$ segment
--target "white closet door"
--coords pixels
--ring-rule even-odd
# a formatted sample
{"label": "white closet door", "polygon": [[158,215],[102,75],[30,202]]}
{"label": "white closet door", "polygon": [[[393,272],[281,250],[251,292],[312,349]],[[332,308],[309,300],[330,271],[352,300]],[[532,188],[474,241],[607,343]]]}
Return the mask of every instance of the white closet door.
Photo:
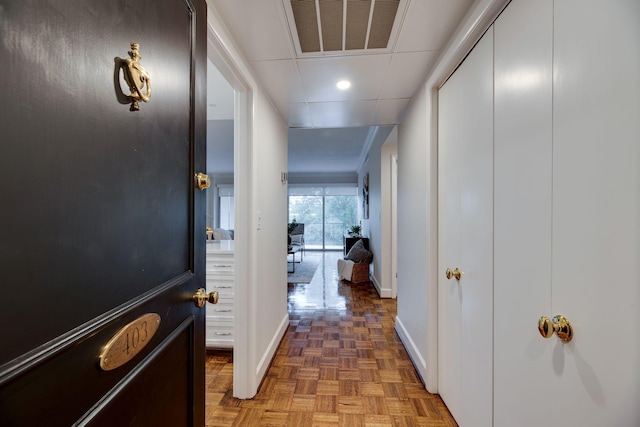
{"label": "white closet door", "polygon": [[553,370],[551,364],[552,342],[543,339],[537,332],[537,320],[542,315],[551,316],[551,276],[552,122],[553,0],[513,0],[495,23],[495,176],[494,323],[494,384],[495,426],[539,427],[551,425],[549,411],[543,409],[555,403],[545,401],[550,392]]}
{"label": "white closet door", "polygon": [[[640,418],[640,335],[637,330],[640,320],[640,72],[640,1],[556,0],[551,18],[550,2],[513,1],[495,24],[495,117],[495,291],[494,406],[496,426],[639,426]],[[546,341],[534,331],[538,316],[565,315],[574,327],[574,339],[566,344],[554,336]]]}
{"label": "white closet door", "polygon": [[439,92],[439,138],[438,163],[439,167],[438,220],[439,235],[438,244],[438,308],[438,391],[452,414],[459,424],[462,408],[460,385],[460,377],[461,355],[460,351],[461,331],[461,288],[457,281],[445,278],[445,269],[459,265],[461,256],[460,215],[461,173],[459,160],[463,149],[462,138],[458,134],[461,129],[455,122],[461,91],[455,73]]}
{"label": "white closet door", "polygon": [[[492,322],[493,296],[492,280],[493,188],[493,32],[491,28],[441,90],[439,96],[439,362],[439,391],[448,407],[460,425],[479,427],[492,425],[492,348],[493,326]],[[461,279],[446,279],[444,270],[459,267],[463,272]]]}
{"label": "white closet door", "polygon": [[553,355],[549,369],[553,370],[552,397],[545,402],[553,415],[554,425],[597,426],[640,426],[640,261],[640,0],[556,0],[554,23],[553,227],[552,314],[563,314],[573,323],[575,335],[571,343],[563,344],[553,337]]}

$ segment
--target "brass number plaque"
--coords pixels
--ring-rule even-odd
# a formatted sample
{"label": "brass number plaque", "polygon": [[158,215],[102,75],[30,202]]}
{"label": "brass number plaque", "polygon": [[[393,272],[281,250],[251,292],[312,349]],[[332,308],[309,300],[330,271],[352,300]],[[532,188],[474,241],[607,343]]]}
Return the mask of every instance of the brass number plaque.
{"label": "brass number plaque", "polygon": [[123,365],[135,356],[146,346],[158,329],[161,319],[159,315],[155,313],[148,313],[136,319],[124,327],[113,336],[105,346],[99,357],[100,365],[101,369],[107,371],[115,369]]}

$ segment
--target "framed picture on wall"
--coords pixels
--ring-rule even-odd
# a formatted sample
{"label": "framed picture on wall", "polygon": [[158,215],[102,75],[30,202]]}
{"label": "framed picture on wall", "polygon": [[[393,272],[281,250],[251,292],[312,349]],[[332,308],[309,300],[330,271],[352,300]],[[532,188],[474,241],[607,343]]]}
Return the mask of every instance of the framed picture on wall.
{"label": "framed picture on wall", "polygon": [[369,173],[366,173],[363,177],[363,183],[362,187],[363,197],[362,201],[363,205],[363,218],[368,220],[369,216]]}

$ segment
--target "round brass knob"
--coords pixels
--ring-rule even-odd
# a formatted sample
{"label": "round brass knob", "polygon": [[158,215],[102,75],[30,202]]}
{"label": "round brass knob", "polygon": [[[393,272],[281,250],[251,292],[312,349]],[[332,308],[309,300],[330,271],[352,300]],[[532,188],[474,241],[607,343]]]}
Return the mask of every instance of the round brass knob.
{"label": "round brass knob", "polygon": [[461,278],[462,272],[457,266],[453,271],[451,268],[447,268],[445,272],[445,274],[448,280],[449,280],[454,277],[459,281]]}
{"label": "round brass knob", "polygon": [[210,178],[207,174],[201,173],[199,173],[195,175],[196,186],[201,190],[203,190],[209,188],[211,181],[210,182]]}
{"label": "round brass knob", "polygon": [[563,341],[568,342],[572,340],[573,332],[570,322],[562,315],[557,315],[550,319],[544,315],[539,319],[538,326],[539,333],[545,338],[549,338],[555,333]]}
{"label": "round brass knob", "polygon": [[193,300],[196,306],[200,308],[204,306],[206,302],[213,304],[217,304],[219,297],[218,291],[214,291],[207,293],[204,288],[199,288],[193,296]]}

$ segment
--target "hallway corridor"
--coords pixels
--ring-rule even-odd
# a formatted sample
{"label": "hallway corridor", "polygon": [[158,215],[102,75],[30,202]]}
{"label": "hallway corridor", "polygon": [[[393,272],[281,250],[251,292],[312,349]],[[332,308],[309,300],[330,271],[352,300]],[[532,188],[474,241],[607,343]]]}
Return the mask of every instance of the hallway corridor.
{"label": "hallway corridor", "polygon": [[457,426],[439,396],[429,394],[419,380],[408,356],[394,330],[394,320],[396,313],[396,300],[379,298],[372,283],[352,284],[338,281],[336,262],[342,252],[308,252],[305,257],[320,257],[320,265],[311,283],[288,285],[288,301],[290,324],[257,395],[252,400],[239,400],[232,397],[232,353],[228,351],[208,351],[206,365],[206,426],[367,426]]}

